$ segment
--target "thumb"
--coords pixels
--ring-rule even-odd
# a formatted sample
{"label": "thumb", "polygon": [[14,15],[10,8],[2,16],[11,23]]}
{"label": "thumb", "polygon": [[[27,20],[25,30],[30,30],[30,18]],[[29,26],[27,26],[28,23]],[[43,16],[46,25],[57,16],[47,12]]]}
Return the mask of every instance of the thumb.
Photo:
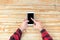
{"label": "thumb", "polygon": [[26,23],[30,21],[26,20],[25,23],[26,21]]}

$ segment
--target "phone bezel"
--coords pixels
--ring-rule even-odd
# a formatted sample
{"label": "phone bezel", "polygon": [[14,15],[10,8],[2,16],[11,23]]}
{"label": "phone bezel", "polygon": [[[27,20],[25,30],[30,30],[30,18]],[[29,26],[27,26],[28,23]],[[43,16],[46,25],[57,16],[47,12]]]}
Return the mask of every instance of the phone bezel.
{"label": "phone bezel", "polygon": [[[28,18],[28,13],[33,13],[34,14],[34,12],[27,12],[27,20]],[[27,25],[32,26],[34,24],[29,24]],[[36,15],[34,15],[34,16],[35,16]]]}

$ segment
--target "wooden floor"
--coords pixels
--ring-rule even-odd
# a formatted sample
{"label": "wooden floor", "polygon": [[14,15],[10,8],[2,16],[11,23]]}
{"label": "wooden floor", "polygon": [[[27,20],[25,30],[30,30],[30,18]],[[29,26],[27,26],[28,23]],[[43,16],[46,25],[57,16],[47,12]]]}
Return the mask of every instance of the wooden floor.
{"label": "wooden floor", "polygon": [[[44,26],[45,26],[45,28],[53,38],[55,40],[60,40],[60,0],[32,0],[34,1],[30,0],[0,0],[0,40],[9,40],[9,37],[15,32],[18,27],[20,27],[20,26],[23,21],[27,16],[27,12],[34,12],[35,18],[35,19],[40,20],[42,21]],[[41,35],[37,29],[36,31],[33,27],[29,27],[23,32],[22,39],[20,40],[42,40]]]}

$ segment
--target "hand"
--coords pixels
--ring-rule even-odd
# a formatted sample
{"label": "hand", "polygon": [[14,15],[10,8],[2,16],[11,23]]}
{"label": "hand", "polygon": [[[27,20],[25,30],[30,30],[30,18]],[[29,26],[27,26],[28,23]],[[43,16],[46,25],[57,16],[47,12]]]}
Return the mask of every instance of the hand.
{"label": "hand", "polygon": [[34,28],[39,30],[40,32],[43,28],[43,26],[41,22],[37,20],[35,20],[31,18],[32,20],[33,22],[34,20]]}
{"label": "hand", "polygon": [[26,18],[22,23],[19,29],[22,31],[26,29],[28,26],[28,22],[29,22]]}

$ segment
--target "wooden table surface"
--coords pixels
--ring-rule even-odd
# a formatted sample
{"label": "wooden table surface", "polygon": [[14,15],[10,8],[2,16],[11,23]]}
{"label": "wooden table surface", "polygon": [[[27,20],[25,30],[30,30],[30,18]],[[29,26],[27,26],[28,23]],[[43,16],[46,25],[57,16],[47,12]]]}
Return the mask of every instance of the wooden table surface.
{"label": "wooden table surface", "polygon": [[[53,38],[55,40],[60,40],[60,0],[0,0],[0,40],[8,40],[10,36],[14,33],[19,26],[20,26],[24,19],[25,18],[27,17],[27,12],[34,12],[35,18],[36,19],[42,21],[44,26],[45,26],[45,28]],[[38,30],[33,29],[33,27],[29,27],[23,32],[22,39],[20,40],[42,40],[41,35]]]}

